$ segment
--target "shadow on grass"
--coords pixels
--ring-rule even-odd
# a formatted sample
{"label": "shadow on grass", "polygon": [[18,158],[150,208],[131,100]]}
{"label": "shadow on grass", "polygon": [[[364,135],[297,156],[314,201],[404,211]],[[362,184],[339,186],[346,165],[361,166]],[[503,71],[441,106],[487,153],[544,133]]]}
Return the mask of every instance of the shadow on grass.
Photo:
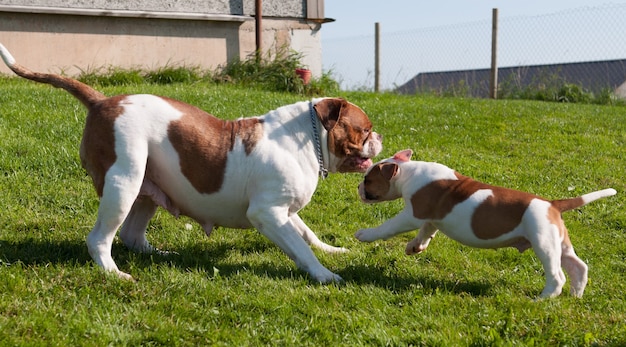
{"label": "shadow on grass", "polygon": [[[199,269],[206,271],[208,276],[212,276],[215,268],[219,269],[220,276],[225,277],[235,276],[243,272],[248,272],[260,277],[266,277],[280,279],[307,278],[313,283],[306,273],[295,268],[292,262],[284,255],[284,261],[277,265],[269,262],[261,263],[246,260],[246,258],[278,249],[270,242],[259,242],[249,243],[243,250],[236,243],[222,242],[209,244],[201,243],[173,250],[170,254],[147,253],[134,253],[118,242],[113,243],[113,258],[123,271],[128,271],[126,264],[131,263],[138,268],[145,269],[155,264],[169,264],[182,270]],[[458,294],[464,293],[473,296],[487,295],[491,288],[488,283],[471,281],[467,282],[447,280],[436,274],[432,276],[404,276],[377,266],[364,265],[351,265],[338,271],[338,274],[344,278],[345,282],[358,285],[374,285],[395,292],[415,291],[417,289],[427,292],[446,292]],[[37,266],[51,263],[58,264],[66,263],[86,265],[92,261],[84,241],[78,240],[71,240],[52,242],[29,239],[15,241],[0,241],[0,263],[7,265],[18,262],[30,266]],[[229,252],[239,252],[242,256],[242,260],[227,260]]]}
{"label": "shadow on grass", "polygon": [[[137,268],[147,268],[156,263],[170,265],[185,270],[191,269],[205,271],[209,277],[214,275],[214,269],[218,269],[220,277],[227,277],[236,276],[243,272],[250,273],[260,277],[274,278],[279,279],[307,278],[307,274],[297,269],[294,263],[273,244],[269,242],[254,242],[248,243],[243,247],[237,242],[220,241],[220,242],[199,243],[168,250],[170,254],[139,254],[128,251],[124,254],[120,254],[118,258],[120,263],[127,261],[133,262]],[[255,257],[263,256],[274,259],[275,255],[263,255],[267,252],[279,254],[280,259],[276,263],[270,262],[255,261]],[[231,253],[237,253],[236,257],[231,257]],[[123,245],[119,245],[120,249],[125,249]]]}
{"label": "shadow on grass", "polygon": [[15,241],[10,241],[0,240],[0,260],[7,265],[19,262],[25,265],[39,265],[51,263],[69,263],[86,264],[91,260],[84,242],[74,241],[62,241],[52,242],[29,239]]}
{"label": "shadow on grass", "polygon": [[443,293],[466,294],[474,297],[478,297],[488,295],[492,286],[487,282],[453,280],[449,280],[442,278],[441,274],[411,276],[398,274],[392,270],[388,271],[381,268],[364,265],[351,265],[338,272],[346,282],[361,285],[375,285],[393,292],[399,293],[418,290],[427,293]]}
{"label": "shadow on grass", "polygon": [[[262,253],[276,246],[268,243],[254,243],[243,249],[236,247],[235,243],[222,242],[210,244],[200,244],[171,250],[170,254],[148,253],[135,253],[119,242],[115,242],[112,251],[112,256],[122,271],[128,271],[128,264],[132,263],[137,268],[145,269],[155,264],[168,264],[183,269],[201,269],[212,275],[214,268],[218,268],[222,277],[235,275],[243,271],[251,272],[259,276],[282,278],[292,278],[306,275],[292,267],[290,261],[285,255],[285,264],[277,266],[269,263],[265,264],[255,264],[245,261],[226,261],[229,252],[236,251],[241,253],[246,257],[255,257],[254,253]],[[0,264],[9,265],[16,263],[20,263],[27,266],[39,266],[47,264],[73,264],[86,265],[92,262],[85,243],[81,240],[47,241],[31,239],[25,239],[14,241],[0,240]]]}

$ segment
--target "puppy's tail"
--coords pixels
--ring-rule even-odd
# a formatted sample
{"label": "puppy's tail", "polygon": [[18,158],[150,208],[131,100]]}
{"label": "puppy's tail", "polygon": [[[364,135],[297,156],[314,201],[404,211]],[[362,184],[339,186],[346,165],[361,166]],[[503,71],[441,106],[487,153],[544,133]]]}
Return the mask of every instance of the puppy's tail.
{"label": "puppy's tail", "polygon": [[16,61],[9,51],[0,42],[0,55],[7,66],[16,74],[24,78],[38,82],[49,84],[55,87],[64,89],[75,97],[84,104],[87,108],[91,108],[92,105],[106,98],[106,96],[87,85],[74,79],[54,74],[38,73],[30,70],[16,63]]}
{"label": "puppy's tail", "polygon": [[568,211],[576,208],[581,207],[589,203],[604,197],[612,196],[616,194],[616,190],[611,188],[606,189],[586,194],[576,198],[557,200],[551,201],[552,205],[562,212]]}

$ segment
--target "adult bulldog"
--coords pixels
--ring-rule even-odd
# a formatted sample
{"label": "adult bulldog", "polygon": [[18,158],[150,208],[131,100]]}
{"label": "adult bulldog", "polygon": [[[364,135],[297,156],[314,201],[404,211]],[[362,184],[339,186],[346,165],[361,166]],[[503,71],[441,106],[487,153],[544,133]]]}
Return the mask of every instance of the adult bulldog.
{"label": "adult bulldog", "polygon": [[179,101],[153,95],[122,95],[109,98],[77,80],[58,75],[33,72],[18,64],[7,49],[0,43],[0,54],[7,66],[19,76],[64,89],[84,104],[88,110],[80,151],[82,165],[91,177],[100,200],[96,223],[87,237],[87,246],[92,259],[107,271],[114,272],[122,278],[132,279],[131,275],[119,270],[111,255],[112,242],[120,226],[120,238],[127,247],[142,253],[156,250],[146,239],[146,227],[160,205],[174,215],[185,215],[197,220],[208,236],[214,227],[247,228],[254,227],[278,246],[302,269],[319,282],[340,281],[341,277],[326,269],[315,256],[307,243],[328,252],[345,252],[344,248],[333,247],[319,240],[297,214],[309,202],[320,178],[331,172],[365,172],[382,148],[381,136],[372,131],[372,123],[360,108],[342,99],[322,98],[281,107],[262,116],[229,121],[216,118],[197,108]]}

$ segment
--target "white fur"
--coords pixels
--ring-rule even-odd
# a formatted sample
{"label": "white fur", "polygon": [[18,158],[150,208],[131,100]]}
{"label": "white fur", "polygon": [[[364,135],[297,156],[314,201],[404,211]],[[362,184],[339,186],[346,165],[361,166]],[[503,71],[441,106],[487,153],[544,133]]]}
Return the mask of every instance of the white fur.
{"label": "white fur", "polygon": [[11,66],[15,64],[17,62],[16,61],[12,55],[5,47],[5,46],[0,43],[0,56],[2,56],[3,60],[7,66]]}

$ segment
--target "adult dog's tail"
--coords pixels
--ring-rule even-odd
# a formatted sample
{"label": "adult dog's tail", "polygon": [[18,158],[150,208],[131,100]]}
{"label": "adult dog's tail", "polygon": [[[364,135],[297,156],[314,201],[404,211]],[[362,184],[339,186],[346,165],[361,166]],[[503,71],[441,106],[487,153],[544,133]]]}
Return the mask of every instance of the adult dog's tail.
{"label": "adult dog's tail", "polygon": [[598,191],[597,191],[583,195],[579,197],[575,198],[559,200],[555,200],[551,202],[559,211],[563,212],[577,208],[585,205],[598,199],[606,197],[615,195],[617,190],[610,188]]}
{"label": "adult dog's tail", "polygon": [[55,87],[64,89],[75,97],[80,101],[88,108],[89,108],[96,103],[106,98],[106,96],[87,85],[74,79],[54,74],[38,73],[30,70],[16,63],[16,61],[9,51],[0,42],[0,55],[7,66],[18,75],[24,78],[38,82],[50,84]]}

